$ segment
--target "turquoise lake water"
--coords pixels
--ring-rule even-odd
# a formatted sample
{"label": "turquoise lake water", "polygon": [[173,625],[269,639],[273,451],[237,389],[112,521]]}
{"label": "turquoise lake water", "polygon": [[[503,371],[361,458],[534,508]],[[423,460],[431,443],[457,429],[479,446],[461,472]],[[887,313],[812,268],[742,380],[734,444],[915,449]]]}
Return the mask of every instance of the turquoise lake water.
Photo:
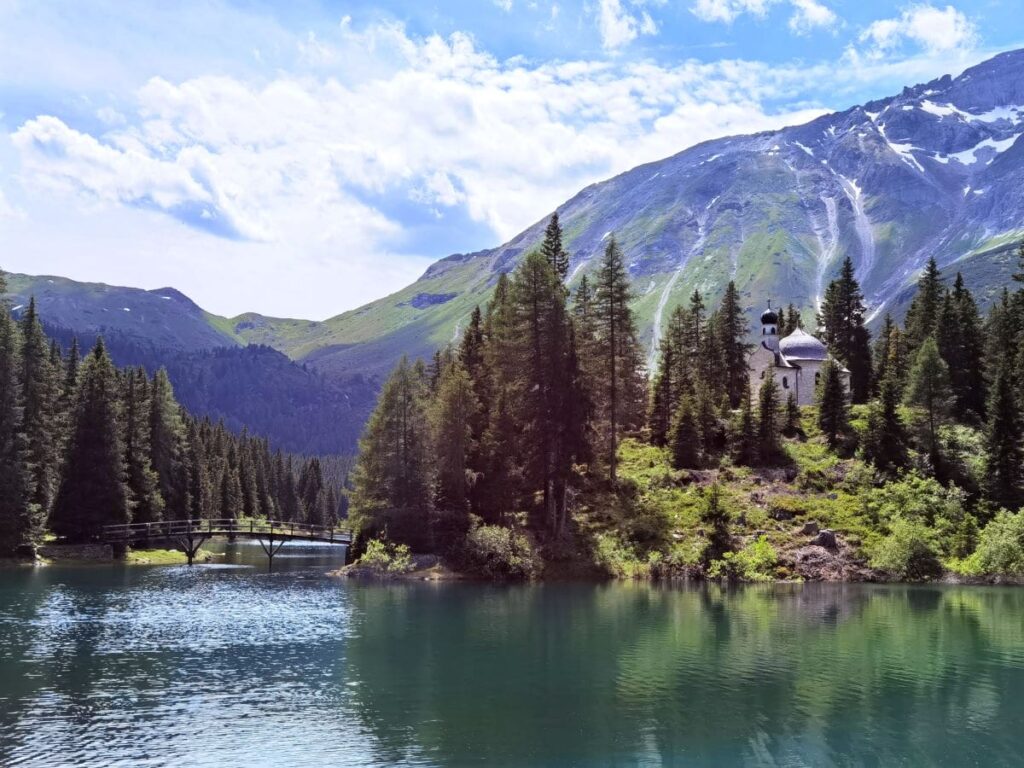
{"label": "turquoise lake water", "polygon": [[164,567],[79,566],[0,570],[0,766],[666,766],[1007,766],[1024,764],[1024,589],[847,585],[776,585],[739,588],[574,584],[507,586],[472,584],[359,585],[325,576],[341,562],[338,549],[286,546],[269,575],[257,544],[229,546],[224,566]]}

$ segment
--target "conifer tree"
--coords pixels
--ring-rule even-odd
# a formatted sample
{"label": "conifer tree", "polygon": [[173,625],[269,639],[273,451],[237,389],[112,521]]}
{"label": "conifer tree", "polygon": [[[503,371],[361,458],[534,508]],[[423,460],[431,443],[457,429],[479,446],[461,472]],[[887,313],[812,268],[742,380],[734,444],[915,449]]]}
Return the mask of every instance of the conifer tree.
{"label": "conifer tree", "polygon": [[58,372],[53,369],[49,344],[36,311],[36,302],[32,297],[20,323],[22,348],[20,358],[21,366],[20,379],[23,408],[21,426],[26,446],[26,459],[29,471],[30,537],[34,540],[40,539],[56,492],[58,468],[57,402],[59,395]]}
{"label": "conifer tree", "polygon": [[758,417],[758,454],[762,463],[771,463],[777,458],[780,452],[779,439],[779,388],[772,376],[767,376],[761,385],[759,392]]}
{"label": "conifer tree", "polygon": [[800,311],[790,302],[782,317],[782,321],[779,333],[783,338],[799,328],[803,328]]}
{"label": "conifer tree", "polygon": [[677,469],[698,467],[700,460],[700,434],[693,402],[689,396],[682,396],[673,418],[670,431],[670,438],[669,442],[672,454],[672,465]]}
{"label": "conifer tree", "polygon": [[689,384],[689,362],[690,350],[684,346],[686,342],[688,318],[686,310],[680,305],[673,312],[665,332],[660,341],[658,365],[651,389],[651,397],[647,420],[651,435],[651,440],[654,445],[665,445],[674,414],[684,390]]}
{"label": "conifer tree", "polygon": [[[203,442],[199,426],[194,421],[189,424],[188,435],[188,449],[189,453],[188,470],[189,501],[188,518],[197,521],[213,517],[213,490],[209,475],[206,447]],[[183,516],[173,519],[188,519]]]}
{"label": "conifer tree", "polygon": [[957,403],[958,412],[970,414],[980,419],[985,418],[987,389],[985,374],[983,323],[976,303],[971,293],[966,287],[962,274],[958,272],[952,293],[956,320],[961,346],[958,365],[955,369],[951,367],[952,382]]}
{"label": "conifer tree", "polygon": [[803,434],[801,411],[797,403],[794,392],[790,392],[788,395],[785,408],[785,415],[782,433],[788,437],[796,437]]}
{"label": "conifer tree", "polygon": [[469,486],[468,477],[469,472],[468,461],[473,451],[473,435],[472,424],[480,408],[468,372],[460,361],[455,361],[443,371],[437,394],[431,407],[431,424],[433,431],[433,454],[436,465],[436,481],[435,502],[438,509],[465,515],[468,509]]}
{"label": "conifer tree", "polygon": [[183,520],[189,507],[188,498],[188,476],[185,463],[185,426],[178,404],[174,398],[173,390],[165,369],[161,368],[154,376],[150,388],[150,418],[151,463],[158,476],[160,493],[169,517]]}
{"label": "conifer tree", "polygon": [[867,427],[863,442],[863,458],[884,473],[893,474],[907,465],[907,440],[906,431],[898,410],[899,400],[899,389],[894,371],[889,371],[880,383],[878,398],[870,403],[868,412]]}
{"label": "conifer tree", "polygon": [[629,306],[632,296],[624,257],[613,235],[608,242],[598,271],[594,299],[594,310],[596,337],[593,350],[598,387],[595,398],[600,417],[600,428],[610,478],[614,481],[616,477],[618,443],[620,430],[635,429],[639,424],[643,406],[643,385],[642,362],[633,314]]}
{"label": "conifer tree", "polygon": [[849,409],[847,395],[838,364],[829,358],[822,367],[818,396],[819,407],[818,418],[819,427],[825,435],[830,446],[835,447],[839,442],[840,437],[849,431]]}
{"label": "conifer tree", "polygon": [[934,337],[928,337],[919,348],[909,375],[904,395],[904,403],[915,410],[915,423],[934,470],[938,476],[942,474],[939,430],[946,420],[953,400],[948,367],[941,357]]}
{"label": "conifer tree", "polygon": [[995,504],[1013,510],[1018,509],[1024,501],[1024,451],[1022,447],[1022,429],[1020,407],[1014,396],[1010,362],[1004,358],[998,367],[990,397],[986,435],[986,493]]}
{"label": "conifer tree", "polygon": [[747,357],[750,347],[746,340],[748,332],[748,324],[741,305],[739,293],[733,280],[727,285],[718,314],[718,323],[717,328],[726,384],[726,390],[732,407],[738,407],[748,385],[748,372]]}
{"label": "conifer tree", "polygon": [[[431,476],[428,455],[430,443],[426,411],[426,385],[416,366],[403,358],[384,385],[375,410],[369,420],[360,443],[360,452],[353,475],[354,488],[351,500],[350,518],[357,530],[371,538],[386,529],[393,541],[423,548],[428,540]],[[286,501],[291,494],[286,491]]]}
{"label": "conifer tree", "polygon": [[159,522],[163,517],[164,502],[158,487],[158,477],[152,466],[151,457],[148,386],[145,372],[140,369],[129,369],[124,376],[123,412],[124,416],[124,464],[126,471],[126,483],[133,522],[142,523]]}
{"label": "conifer tree", "polygon": [[78,401],[68,456],[51,516],[51,527],[58,536],[73,542],[85,541],[97,535],[105,525],[122,524],[130,521],[127,492],[124,482],[123,448],[121,434],[116,373],[101,337],[82,368]]}
{"label": "conifer tree", "polygon": [[865,403],[870,391],[872,372],[872,362],[870,346],[870,337],[864,322],[865,309],[863,295],[856,279],[851,258],[845,257],[839,278],[831,282],[825,292],[820,318],[822,339],[833,355],[849,369],[851,396],[854,403]]}
{"label": "conifer tree", "polygon": [[29,507],[29,493],[30,479],[26,459],[24,436],[21,428],[23,407],[20,378],[21,370],[21,342],[19,329],[11,317],[8,305],[3,297],[7,287],[0,272],[0,554],[14,554],[20,547],[34,544],[33,515]]}
{"label": "conifer tree", "polygon": [[880,384],[887,374],[889,369],[889,363],[892,335],[893,330],[897,328],[890,314],[886,313],[872,350],[872,359],[875,384]]}
{"label": "conifer tree", "polygon": [[732,431],[732,451],[733,459],[737,464],[752,466],[757,463],[758,453],[758,428],[755,418],[748,384],[743,390],[741,394],[739,413],[735,419]]}
{"label": "conifer tree", "polygon": [[564,283],[568,275],[570,257],[564,247],[562,232],[557,211],[552,216],[547,226],[540,250],[541,254],[547,261],[556,275],[560,283]]}
{"label": "conifer tree", "polygon": [[540,252],[530,252],[513,274],[511,296],[514,324],[513,359],[517,368],[514,391],[518,425],[521,431],[524,479],[528,488],[540,493],[542,503],[531,521],[538,527],[545,526],[549,534],[556,534],[565,516],[565,491],[579,441],[576,434],[581,425],[576,421],[574,405],[581,396],[576,388],[577,376],[572,328],[565,303],[566,295],[557,275]]}
{"label": "conifer tree", "polygon": [[917,284],[917,290],[909,308],[904,323],[910,356],[916,356],[917,351],[928,337],[934,334],[938,320],[943,293],[941,273],[933,256],[928,262]]}

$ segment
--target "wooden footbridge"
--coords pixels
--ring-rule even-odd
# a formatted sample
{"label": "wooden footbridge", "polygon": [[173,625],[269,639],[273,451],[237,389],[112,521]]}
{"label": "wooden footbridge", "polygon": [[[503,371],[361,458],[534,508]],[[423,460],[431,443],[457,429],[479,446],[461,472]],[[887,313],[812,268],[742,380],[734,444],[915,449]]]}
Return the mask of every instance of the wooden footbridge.
{"label": "wooden footbridge", "polygon": [[168,542],[187,556],[188,564],[192,565],[199,548],[209,539],[215,537],[224,537],[230,540],[243,539],[254,539],[258,541],[268,558],[269,568],[273,569],[273,558],[288,541],[307,541],[349,546],[352,542],[352,532],[348,529],[282,521],[262,520],[209,519],[205,520],[172,520],[157,522],[104,526],[101,539],[105,542],[116,545],[151,545],[155,542]]}

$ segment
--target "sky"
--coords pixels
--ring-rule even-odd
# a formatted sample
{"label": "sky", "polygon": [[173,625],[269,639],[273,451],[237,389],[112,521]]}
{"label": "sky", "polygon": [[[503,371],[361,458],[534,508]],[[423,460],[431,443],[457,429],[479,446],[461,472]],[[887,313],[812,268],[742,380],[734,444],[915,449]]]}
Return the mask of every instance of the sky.
{"label": "sky", "polygon": [[955,0],[954,4],[860,0],[397,0],[373,2],[78,1],[0,0],[0,269],[145,288],[178,287],[211,312],[232,316],[246,311],[321,320],[403,288],[439,257],[500,245],[587,185],[715,137],[794,125],[972,65],[1004,50],[1024,47],[1024,20],[1019,0]]}

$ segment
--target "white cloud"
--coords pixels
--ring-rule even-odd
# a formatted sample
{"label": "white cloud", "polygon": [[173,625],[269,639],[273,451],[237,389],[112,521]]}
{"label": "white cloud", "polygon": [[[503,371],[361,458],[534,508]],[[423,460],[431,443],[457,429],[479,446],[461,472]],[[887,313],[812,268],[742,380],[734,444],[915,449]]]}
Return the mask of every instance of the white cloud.
{"label": "white cloud", "polygon": [[788,23],[789,28],[796,34],[806,34],[816,28],[830,29],[835,27],[839,20],[836,14],[828,7],[814,0],[791,0],[794,12]]}
{"label": "white cloud", "polygon": [[912,42],[932,54],[968,49],[977,43],[978,38],[977,27],[965,14],[950,5],[941,9],[928,4],[917,4],[904,9],[898,17],[878,20],[869,25],[860,35],[859,42],[869,44],[868,56],[879,58],[899,49],[906,41]]}
{"label": "white cloud", "polygon": [[[411,37],[401,25],[384,23],[357,29],[348,21],[315,41],[320,64],[300,76],[279,72],[265,79],[224,76],[153,78],[131,96],[117,98],[118,119],[100,127],[45,115],[26,120],[10,135],[0,127],[0,158],[26,219],[0,221],[0,237],[10,267],[155,287],[173,283],[216,311],[252,309],[283,315],[325,317],[401,287],[431,259],[447,255],[447,250],[422,250],[414,214],[452,216],[441,225],[490,231],[496,245],[533,223],[587,184],[718,136],[765,130],[808,120],[824,111],[810,105],[823,94],[830,102],[867,83],[904,84],[953,70],[947,55],[916,59],[772,66],[752,61],[683,62],[583,61],[535,63],[522,59],[498,61],[464,35]],[[87,261],[73,243],[91,243]],[[768,109],[766,103],[802,105]]]}
{"label": "white cloud", "polygon": [[763,18],[767,13],[770,7],[776,4],[781,0],[698,0],[691,8],[691,12],[703,21],[712,22],[719,22],[730,24],[742,14],[747,13]]}
{"label": "white cloud", "polygon": [[511,12],[513,5],[513,0],[493,0],[494,4],[502,10],[506,12]]}
{"label": "white cloud", "polygon": [[774,6],[788,4],[793,12],[788,22],[789,29],[796,34],[806,34],[815,29],[832,29],[839,23],[839,18],[832,9],[817,0],[698,0],[689,10],[702,21],[730,24],[746,13],[763,20]]}
{"label": "white cloud", "polygon": [[[621,0],[599,0],[598,13],[598,25],[603,47],[609,51],[615,51],[631,42],[641,35],[655,35],[658,31],[657,24],[646,10],[631,11],[624,7]],[[633,3],[638,6],[643,3]]]}

